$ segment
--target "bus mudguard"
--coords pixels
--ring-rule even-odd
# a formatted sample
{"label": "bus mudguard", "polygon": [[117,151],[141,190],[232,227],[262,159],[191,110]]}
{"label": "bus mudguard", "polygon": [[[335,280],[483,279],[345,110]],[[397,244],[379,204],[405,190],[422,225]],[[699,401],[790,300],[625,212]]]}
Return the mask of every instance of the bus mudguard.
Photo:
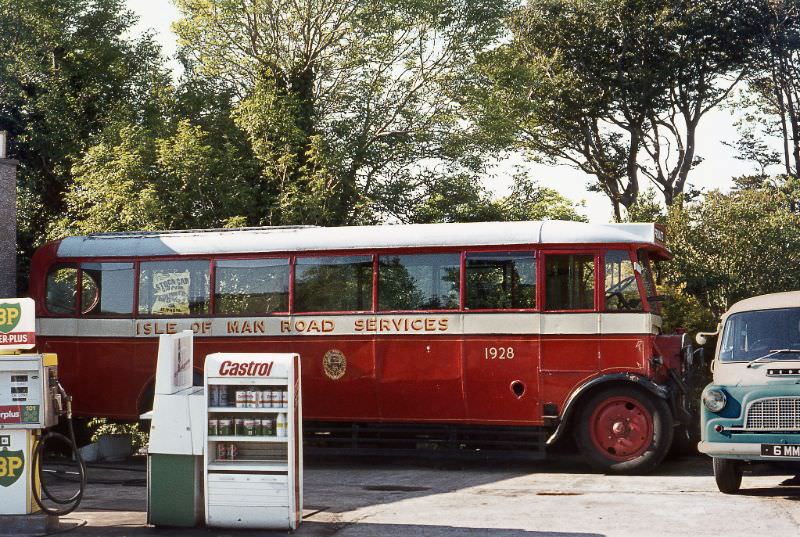
{"label": "bus mudguard", "polygon": [[564,407],[561,417],[555,430],[545,444],[552,445],[561,437],[566,429],[571,417],[578,405],[578,403],[583,396],[595,387],[613,382],[617,382],[621,381],[638,385],[654,395],[662,399],[669,400],[670,396],[670,392],[668,388],[649,379],[640,375],[632,373],[615,373],[604,375],[590,379],[576,389],[569,397]]}

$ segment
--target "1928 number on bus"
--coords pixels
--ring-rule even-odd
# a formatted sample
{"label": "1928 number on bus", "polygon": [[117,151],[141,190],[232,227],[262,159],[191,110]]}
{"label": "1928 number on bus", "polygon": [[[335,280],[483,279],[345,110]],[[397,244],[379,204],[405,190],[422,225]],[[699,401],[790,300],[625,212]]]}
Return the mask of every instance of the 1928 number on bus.
{"label": "1928 number on bus", "polygon": [[510,360],[514,359],[515,355],[515,351],[513,347],[484,347],[484,355],[486,360]]}

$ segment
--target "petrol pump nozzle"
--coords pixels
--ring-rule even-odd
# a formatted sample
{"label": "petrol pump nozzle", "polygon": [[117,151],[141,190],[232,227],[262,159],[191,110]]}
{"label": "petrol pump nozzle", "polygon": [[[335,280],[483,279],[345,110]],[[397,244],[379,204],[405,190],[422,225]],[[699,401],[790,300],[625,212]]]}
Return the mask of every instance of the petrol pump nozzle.
{"label": "petrol pump nozzle", "polygon": [[[58,412],[60,416],[66,414],[67,419],[72,420],[72,396],[69,395],[58,380],[56,380],[57,397],[57,401]],[[66,410],[64,410],[63,405],[64,400],[66,403]]]}

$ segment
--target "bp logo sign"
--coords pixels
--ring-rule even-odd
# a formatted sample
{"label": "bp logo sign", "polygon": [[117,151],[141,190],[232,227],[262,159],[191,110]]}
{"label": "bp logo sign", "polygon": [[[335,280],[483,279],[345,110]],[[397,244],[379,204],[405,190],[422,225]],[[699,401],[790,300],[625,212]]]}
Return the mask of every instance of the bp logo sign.
{"label": "bp logo sign", "polygon": [[23,451],[10,451],[3,448],[0,452],[0,486],[5,487],[9,487],[17,481],[23,473],[25,460]]}
{"label": "bp logo sign", "polygon": [[0,303],[0,333],[10,333],[18,324],[21,317],[21,306],[17,303]]}

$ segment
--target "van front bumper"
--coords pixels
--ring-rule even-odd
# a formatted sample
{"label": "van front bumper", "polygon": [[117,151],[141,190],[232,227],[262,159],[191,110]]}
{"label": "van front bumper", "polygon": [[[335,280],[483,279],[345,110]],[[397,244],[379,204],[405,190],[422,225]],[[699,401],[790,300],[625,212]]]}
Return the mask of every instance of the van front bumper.
{"label": "van front bumper", "polygon": [[698,443],[698,450],[702,453],[715,457],[733,459],[768,461],[799,461],[798,457],[768,456],[763,456],[761,449],[762,443],[734,443],[702,441]]}
{"label": "van front bumper", "polygon": [[734,458],[745,458],[745,456],[750,456],[761,457],[761,443],[735,443],[713,442],[702,441],[698,443],[698,450],[702,453],[715,457],[720,456]]}

